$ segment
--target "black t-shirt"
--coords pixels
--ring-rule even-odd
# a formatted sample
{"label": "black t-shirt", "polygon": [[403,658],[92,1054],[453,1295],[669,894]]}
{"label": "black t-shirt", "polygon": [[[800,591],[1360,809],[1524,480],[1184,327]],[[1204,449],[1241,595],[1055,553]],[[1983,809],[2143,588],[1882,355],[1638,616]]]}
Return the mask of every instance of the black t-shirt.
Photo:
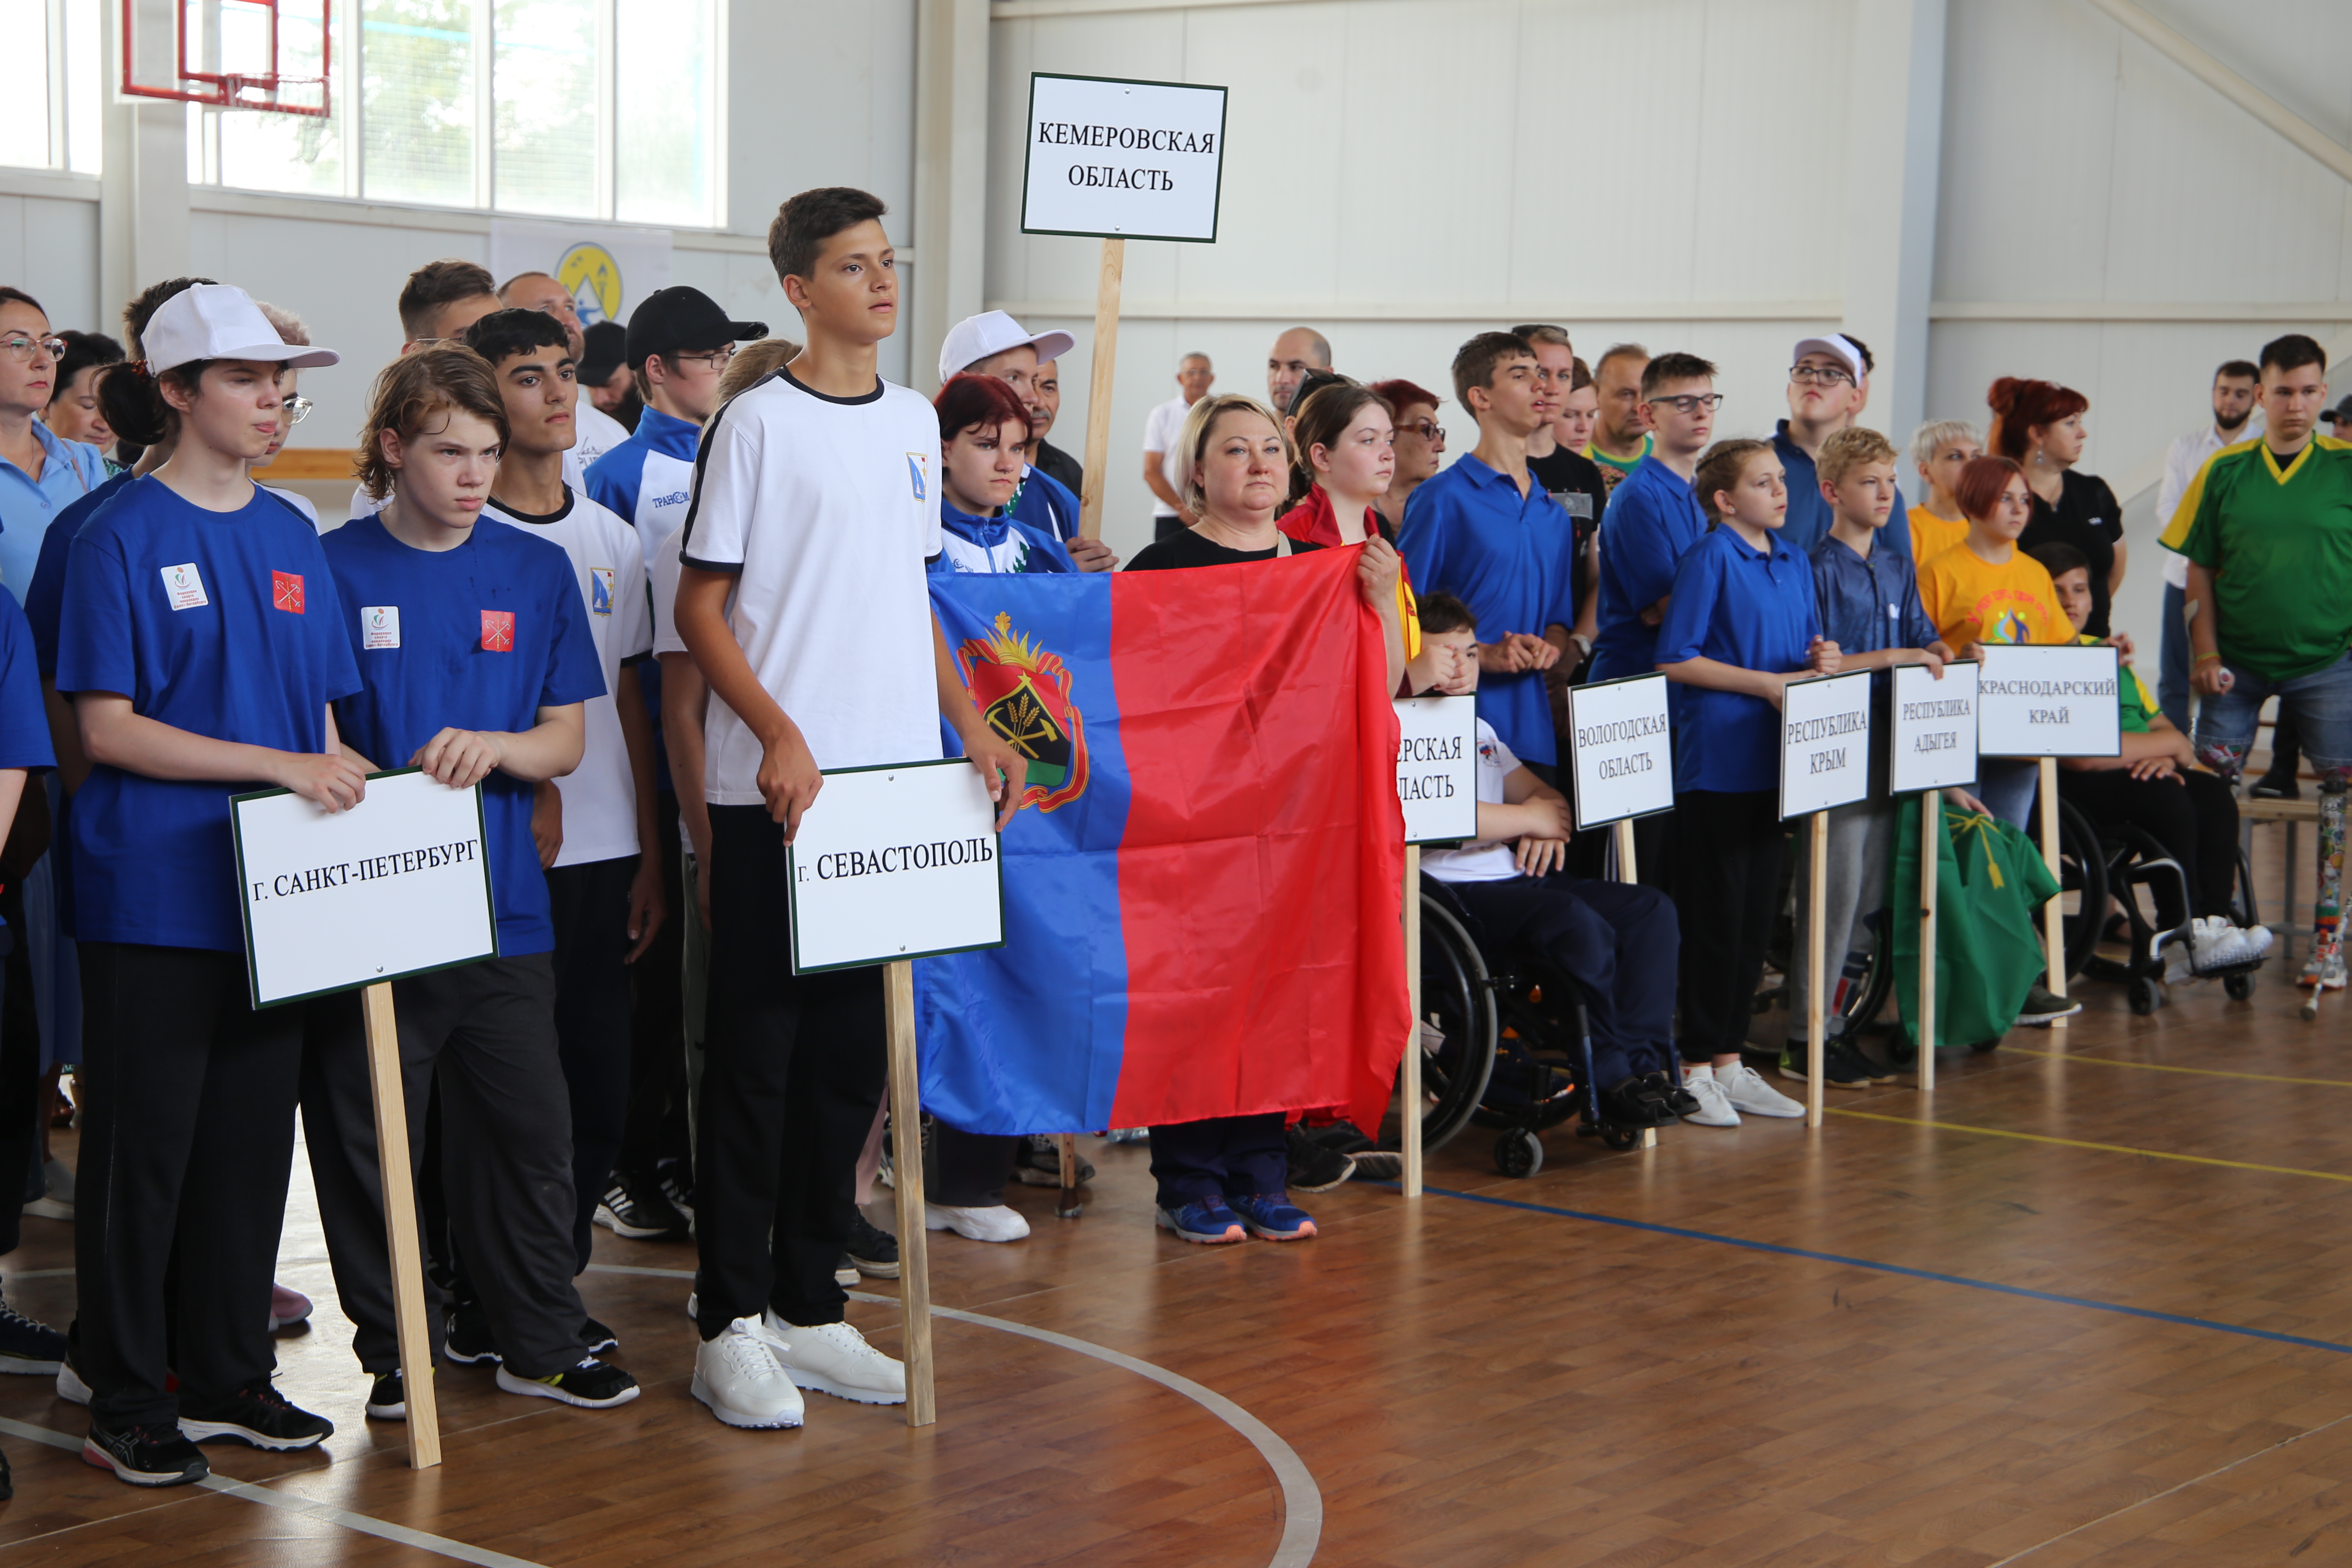
{"label": "black t-shirt", "polygon": [[1572,603],[1580,603],[1585,591],[1586,547],[1599,526],[1611,487],[1601,465],[1564,446],[1556,446],[1553,451],[1541,458],[1530,457],[1527,462],[1532,478],[1568,511],[1575,529],[1575,542],[1570,566]]}
{"label": "black t-shirt", "polygon": [[1041,438],[1033,466],[1062,483],[1075,495],[1083,497],[1083,468],[1077,458]]}
{"label": "black t-shirt", "polygon": [[2110,635],[2110,579],[2116,543],[2123,539],[2121,508],[2109,486],[2100,478],[2069,469],[2063,475],[2060,499],[2054,508],[2035,493],[2032,516],[2019,540],[2019,547],[2030,552],[2044,545],[2062,542],[2079,550],[2086,558],[2093,606],[2084,632],[2097,638]]}
{"label": "black t-shirt", "polygon": [[[1237,551],[1214,542],[1196,530],[1188,528],[1142,549],[1129,562],[1123,570],[1135,571],[1191,568],[1259,562],[1276,558],[1279,546],[1262,551]],[[1320,550],[1322,546],[1301,541],[1290,541],[1290,552],[1297,553]]]}

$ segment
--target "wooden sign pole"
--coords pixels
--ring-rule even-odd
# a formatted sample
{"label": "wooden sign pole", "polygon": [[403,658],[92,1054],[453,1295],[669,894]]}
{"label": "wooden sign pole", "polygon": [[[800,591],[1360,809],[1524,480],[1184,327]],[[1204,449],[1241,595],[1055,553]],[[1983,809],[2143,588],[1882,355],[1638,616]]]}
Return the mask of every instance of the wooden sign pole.
{"label": "wooden sign pole", "polygon": [[1102,240],[1088,395],[1087,424],[1083,464],[1080,532],[1087,541],[1100,538],[1102,505],[1107,478],[1125,239],[1108,237]]}
{"label": "wooden sign pole", "polygon": [[[2044,757],[2039,762],[2040,834],[2045,865],[2054,879],[2060,877],[2058,797],[2058,770],[2056,758]],[[2043,915],[2047,989],[2061,999],[2068,995],[2064,960],[2063,894],[2054,894],[2044,905]],[[2084,919],[2095,921],[2104,918],[2103,911],[2083,910]],[[2053,1030],[2068,1027],[2068,1019],[2062,1017],[2051,1021]]]}
{"label": "wooden sign pole", "polygon": [[911,962],[898,961],[886,965],[886,1020],[894,1181],[898,1227],[907,1425],[916,1428],[936,1422],[919,1076]]}
{"label": "wooden sign pole", "polygon": [[1936,1053],[1935,995],[1937,899],[1941,847],[1945,832],[1939,791],[1930,790],[1921,795],[1921,927],[1916,1036],[1918,1088],[1922,1093],[1932,1093],[1935,1087]]}
{"label": "wooden sign pole", "polygon": [[1808,926],[1805,958],[1808,983],[1806,1126],[1817,1129],[1822,1124],[1826,1044],[1824,1037],[1825,1011],[1822,991],[1824,979],[1825,913],[1829,814],[1824,810],[1811,815],[1810,834]]}
{"label": "wooden sign pole", "polygon": [[367,985],[362,998],[394,1309],[405,1407],[410,1466],[418,1470],[441,1464],[433,1363],[423,1288],[424,1276],[393,988],[389,982]]}
{"label": "wooden sign pole", "polygon": [[1421,955],[1420,846],[1407,845],[1404,851],[1402,917],[1408,993],[1411,1016],[1402,1068],[1400,1122],[1402,1160],[1401,1185],[1403,1196],[1415,1199],[1423,1194],[1423,1081],[1420,1040],[1420,1021],[1422,994]]}
{"label": "wooden sign pole", "polygon": [[1632,819],[1622,819],[1614,825],[1613,833],[1617,881],[1630,884],[1638,880],[1633,825]]}

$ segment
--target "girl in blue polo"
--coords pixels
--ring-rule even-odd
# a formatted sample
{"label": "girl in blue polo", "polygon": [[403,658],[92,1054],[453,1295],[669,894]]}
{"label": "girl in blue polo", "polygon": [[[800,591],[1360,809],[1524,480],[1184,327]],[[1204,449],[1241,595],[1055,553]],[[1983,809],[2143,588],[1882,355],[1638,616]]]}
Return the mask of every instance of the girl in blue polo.
{"label": "girl in blue polo", "polygon": [[[287,344],[242,289],[207,283],[174,294],[146,324],[143,361],[109,374],[106,406],[130,439],[176,420],[181,439],[168,462],[125,485],[73,540],[62,612],[56,686],[71,697],[91,773],[73,803],[70,845],[84,998],[83,1126],[76,1230],[80,1336],[75,1362],[89,1389],[92,1420],[83,1457],[133,1485],[165,1485],[202,1479],[209,1468],[193,1442],[225,1436],[270,1449],[310,1447],[333,1428],[277,1394],[268,1322],[272,1271],[287,1194],[301,1042],[300,1011],[250,1006],[227,801],[232,793],[282,785],[331,812],[358,804],[364,773],[341,752],[330,705],[360,686],[316,532],[296,511],[247,478],[283,418],[279,378],[285,368],[336,363],[333,352]],[[167,1341],[164,1270],[178,1245],[176,1348]],[[167,1352],[180,1385],[167,1393]]]}

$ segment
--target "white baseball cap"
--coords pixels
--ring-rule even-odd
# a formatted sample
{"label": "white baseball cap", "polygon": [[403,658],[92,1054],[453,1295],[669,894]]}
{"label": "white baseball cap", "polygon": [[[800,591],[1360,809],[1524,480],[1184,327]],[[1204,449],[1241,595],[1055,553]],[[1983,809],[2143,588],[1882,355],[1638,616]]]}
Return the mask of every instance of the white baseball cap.
{"label": "white baseball cap", "polygon": [[156,374],[198,360],[222,359],[280,362],[294,369],[335,365],[341,356],[332,350],[287,343],[245,290],[232,285],[195,284],[163,302],[139,336],[150,371]]}
{"label": "white baseball cap", "polygon": [[1824,337],[1811,337],[1798,342],[1791,353],[1792,364],[1810,353],[1824,353],[1841,361],[1858,385],[1867,374],[1861,349],[1843,333],[1833,333]]}
{"label": "white baseball cap", "polygon": [[963,320],[950,330],[941,347],[939,374],[943,382],[980,361],[1024,343],[1035,348],[1040,363],[1054,361],[1075,346],[1075,337],[1065,331],[1031,335],[1013,318],[1003,310],[988,310]]}

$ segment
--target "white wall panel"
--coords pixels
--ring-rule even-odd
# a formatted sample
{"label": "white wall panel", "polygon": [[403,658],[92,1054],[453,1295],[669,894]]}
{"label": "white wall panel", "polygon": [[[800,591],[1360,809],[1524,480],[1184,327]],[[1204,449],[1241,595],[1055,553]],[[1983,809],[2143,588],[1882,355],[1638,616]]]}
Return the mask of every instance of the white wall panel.
{"label": "white wall panel", "polygon": [[95,200],[0,195],[0,280],[14,284],[40,300],[55,329],[102,330],[120,335],[114,311],[102,310],[97,300],[98,208]]}

